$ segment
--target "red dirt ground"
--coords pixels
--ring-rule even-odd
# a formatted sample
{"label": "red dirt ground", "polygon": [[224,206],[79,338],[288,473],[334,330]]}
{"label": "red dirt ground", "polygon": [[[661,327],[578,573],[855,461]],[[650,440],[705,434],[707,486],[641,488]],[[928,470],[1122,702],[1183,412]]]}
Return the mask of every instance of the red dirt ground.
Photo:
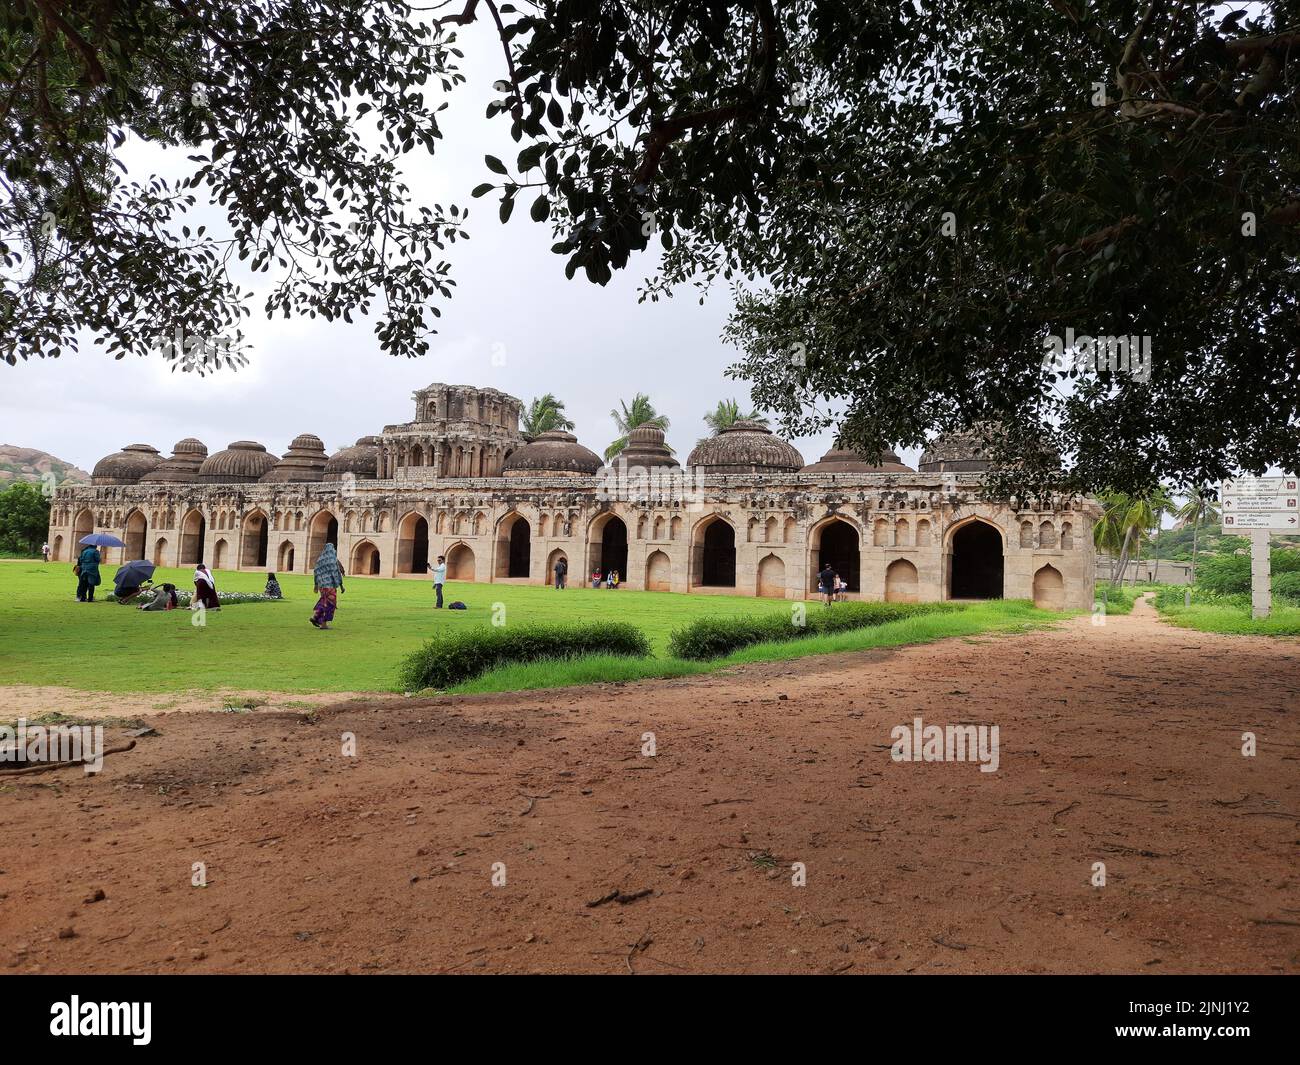
{"label": "red dirt ground", "polygon": [[[90,778],[75,769],[0,781],[0,962],[11,972],[1047,972],[1295,972],[1300,969],[1300,733],[1296,676],[1300,642],[1202,635],[1165,626],[1144,606],[1099,628],[1080,617],[1048,631],[754,667],[687,680],[496,696],[358,701],[314,714],[161,714],[149,719],[159,730]],[[889,730],[919,715],[934,725],[971,721],[1001,726],[1001,768],[987,775],[970,763],[892,763]],[[340,756],[341,733],[356,733],[358,758]],[[1241,733],[1257,733],[1259,755],[1242,757]],[[208,886],[191,887],[192,863],[206,862]],[[1093,862],[1106,863],[1107,887],[1089,885]],[[806,863],[807,887],[791,885],[791,863]],[[657,758],[639,753],[645,731],[656,733]],[[632,897],[632,901],[588,904],[616,890]],[[491,885],[495,862],[506,863],[506,884]]]}

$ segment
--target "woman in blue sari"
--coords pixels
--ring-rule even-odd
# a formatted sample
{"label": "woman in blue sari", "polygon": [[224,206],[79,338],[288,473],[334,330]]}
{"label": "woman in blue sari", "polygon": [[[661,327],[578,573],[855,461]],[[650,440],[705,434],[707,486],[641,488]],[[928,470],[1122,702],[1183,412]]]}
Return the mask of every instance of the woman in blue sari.
{"label": "woman in blue sari", "polygon": [[334,545],[326,542],[314,568],[314,590],[320,595],[309,623],[320,629],[327,629],[334,616],[337,605],[337,595],[345,590],[343,586],[343,575]]}
{"label": "woman in blue sari", "polygon": [[86,545],[79,556],[77,567],[78,584],[77,589],[77,598],[79,602],[94,602],[94,590],[101,582],[99,566],[102,559],[100,553],[94,545]]}

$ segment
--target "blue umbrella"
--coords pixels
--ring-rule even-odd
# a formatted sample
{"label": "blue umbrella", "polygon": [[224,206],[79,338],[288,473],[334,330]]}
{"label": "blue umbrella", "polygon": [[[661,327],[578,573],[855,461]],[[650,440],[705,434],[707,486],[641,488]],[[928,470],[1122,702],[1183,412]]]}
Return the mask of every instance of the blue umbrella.
{"label": "blue umbrella", "polygon": [[110,534],[100,533],[92,533],[82,538],[78,543],[102,547],[121,547],[125,546],[123,541]]}
{"label": "blue umbrella", "polygon": [[137,560],[128,562],[119,567],[113,579],[116,586],[128,588],[138,587],[151,577],[156,567],[154,563],[144,560]]}

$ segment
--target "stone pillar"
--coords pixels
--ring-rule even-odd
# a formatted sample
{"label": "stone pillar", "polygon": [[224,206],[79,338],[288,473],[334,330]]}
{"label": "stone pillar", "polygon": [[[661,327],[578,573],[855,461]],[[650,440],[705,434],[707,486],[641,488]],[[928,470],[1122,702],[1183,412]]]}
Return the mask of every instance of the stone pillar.
{"label": "stone pillar", "polygon": [[1251,570],[1252,618],[1259,619],[1269,618],[1271,611],[1271,577],[1270,534],[1268,530],[1251,530]]}

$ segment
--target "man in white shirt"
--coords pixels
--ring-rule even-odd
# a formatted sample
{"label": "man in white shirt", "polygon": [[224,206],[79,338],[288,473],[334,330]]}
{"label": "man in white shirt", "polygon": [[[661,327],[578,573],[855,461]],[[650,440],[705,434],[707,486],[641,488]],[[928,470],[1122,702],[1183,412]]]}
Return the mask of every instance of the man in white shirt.
{"label": "man in white shirt", "polygon": [[436,566],[429,567],[433,574],[433,585],[436,595],[435,609],[443,608],[443,585],[445,581],[446,571],[445,556],[439,555]]}

